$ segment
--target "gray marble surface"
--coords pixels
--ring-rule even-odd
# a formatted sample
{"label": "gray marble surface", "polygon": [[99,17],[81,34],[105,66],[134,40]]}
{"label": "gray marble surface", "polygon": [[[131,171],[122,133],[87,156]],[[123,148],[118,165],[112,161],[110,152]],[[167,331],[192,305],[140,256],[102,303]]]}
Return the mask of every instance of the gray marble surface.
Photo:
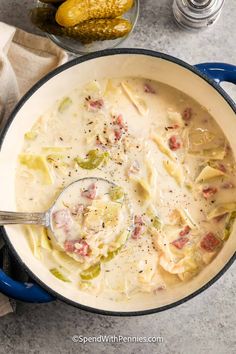
{"label": "gray marble surface", "polygon": [[[209,289],[194,299],[176,308],[158,314],[134,318],[115,318],[87,313],[71,307],[59,301],[49,304],[40,305],[19,303],[16,312],[0,319],[0,353],[110,353],[130,353],[197,354],[234,354],[236,350],[235,328],[236,324],[236,264],[234,264],[220,280]],[[172,0],[141,0],[141,15],[136,29],[125,45],[132,47],[143,47],[160,51],[176,56],[192,64],[209,61],[221,61],[236,64],[236,48],[235,44],[236,22],[236,0],[226,0],[222,15],[218,23],[210,29],[202,32],[194,33],[185,32],[177,28],[174,23],[171,11]],[[37,32],[29,22],[27,11],[31,6],[32,0],[0,0],[0,20],[33,32]],[[128,343],[118,344],[91,343],[84,345],[72,342],[72,335],[92,336],[96,335],[163,336],[163,343],[157,344]],[[236,99],[236,92],[233,86],[227,85],[230,94]]]}

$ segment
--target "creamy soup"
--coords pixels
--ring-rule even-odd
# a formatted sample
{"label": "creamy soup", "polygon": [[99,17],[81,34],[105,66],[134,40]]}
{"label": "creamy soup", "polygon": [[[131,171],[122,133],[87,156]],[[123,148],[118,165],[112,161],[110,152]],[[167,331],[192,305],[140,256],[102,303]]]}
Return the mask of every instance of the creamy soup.
{"label": "creamy soup", "polygon": [[182,92],[161,83],[143,79],[125,78],[89,82],[82,88],[76,89],[59,101],[47,112],[38,118],[31,130],[25,133],[25,139],[16,174],[17,208],[21,211],[44,211],[51,207],[64,188],[80,178],[96,177],[92,179],[85,179],[79,189],[74,185],[69,194],[62,194],[52,211],[53,233],[41,227],[28,226],[24,228],[35,256],[60,281],[84,291],[118,301],[145,292],[155,296],[193,278],[217,256],[230,234],[236,214],[235,163],[231,148],[223,133],[208,111]]}

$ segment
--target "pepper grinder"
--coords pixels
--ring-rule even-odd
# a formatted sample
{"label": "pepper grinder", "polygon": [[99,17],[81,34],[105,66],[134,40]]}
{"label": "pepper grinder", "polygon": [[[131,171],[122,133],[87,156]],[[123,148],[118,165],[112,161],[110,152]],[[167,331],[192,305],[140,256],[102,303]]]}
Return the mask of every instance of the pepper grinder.
{"label": "pepper grinder", "polygon": [[225,0],[174,0],[173,7],[173,11],[176,22],[182,27],[189,30],[194,30],[203,29],[208,27],[214,24],[218,19],[221,13],[222,8]]}

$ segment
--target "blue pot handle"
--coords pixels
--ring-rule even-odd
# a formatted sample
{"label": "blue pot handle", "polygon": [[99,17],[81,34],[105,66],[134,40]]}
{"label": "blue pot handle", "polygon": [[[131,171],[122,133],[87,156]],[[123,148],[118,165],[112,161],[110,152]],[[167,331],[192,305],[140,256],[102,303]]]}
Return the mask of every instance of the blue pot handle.
{"label": "blue pot handle", "polygon": [[34,283],[24,283],[16,281],[11,278],[7,275],[0,268],[0,292],[11,298],[22,301],[34,303],[45,303],[53,300],[55,299],[44,290],[41,287]]}
{"label": "blue pot handle", "polygon": [[213,79],[219,84],[222,82],[230,82],[234,84],[236,84],[236,66],[228,64],[222,63],[201,63],[201,64],[194,65],[197,69],[210,78]]}
{"label": "blue pot handle", "polygon": [[[19,300],[28,302],[47,303],[55,299],[50,295],[38,285],[34,283],[23,283],[15,281],[8,276],[0,269],[0,291],[9,297]],[[220,63],[203,63],[196,65],[196,68],[204,74],[214,80],[219,84],[224,81],[229,82],[236,84],[236,66],[228,64]]]}

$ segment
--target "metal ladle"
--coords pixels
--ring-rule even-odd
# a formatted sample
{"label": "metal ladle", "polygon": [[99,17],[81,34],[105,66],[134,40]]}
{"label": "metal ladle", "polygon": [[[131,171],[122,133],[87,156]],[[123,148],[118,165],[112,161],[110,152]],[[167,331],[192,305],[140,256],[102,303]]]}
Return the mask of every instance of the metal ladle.
{"label": "metal ladle", "polygon": [[92,177],[83,178],[76,181],[72,183],[63,190],[57,198],[53,204],[51,208],[44,212],[36,212],[32,213],[26,212],[18,212],[0,211],[0,226],[12,224],[22,224],[41,225],[45,227],[50,228],[53,232],[53,216],[52,218],[54,208],[58,201],[63,195],[68,193],[73,186],[73,189],[76,183],[78,186],[78,191],[80,191],[83,183],[87,180],[88,184],[100,181],[105,184],[109,185],[109,187],[116,186],[113,182],[107,180],[102,178]]}

